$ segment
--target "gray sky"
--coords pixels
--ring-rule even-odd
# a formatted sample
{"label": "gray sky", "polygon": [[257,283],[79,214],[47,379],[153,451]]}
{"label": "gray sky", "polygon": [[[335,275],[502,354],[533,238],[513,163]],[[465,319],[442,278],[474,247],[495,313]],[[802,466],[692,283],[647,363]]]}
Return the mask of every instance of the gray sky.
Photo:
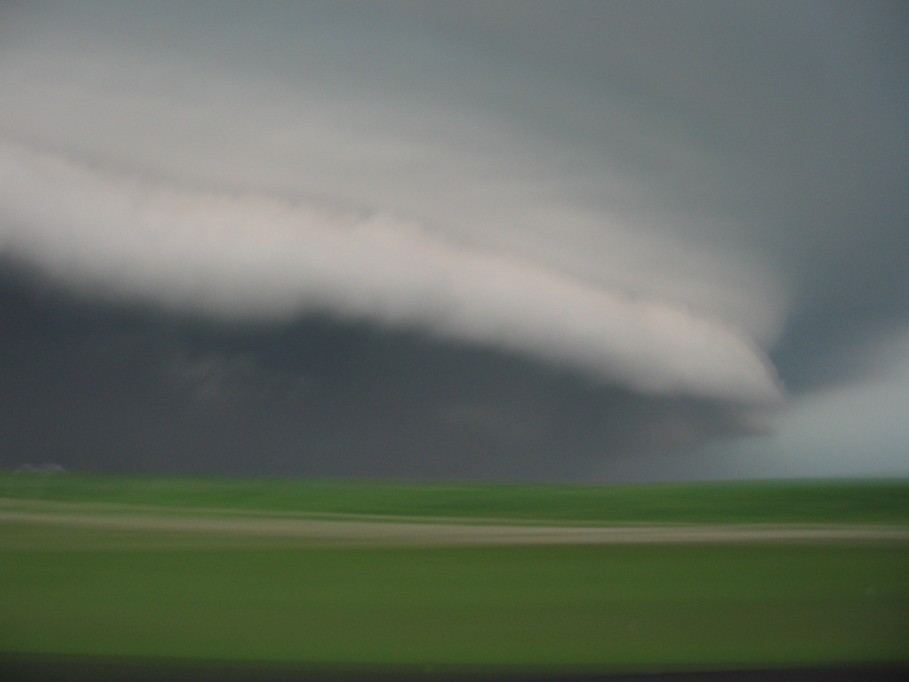
{"label": "gray sky", "polygon": [[646,480],[796,476],[909,476],[909,128],[909,14],[900,3],[770,2],[400,2],[295,3],[61,2],[4,3],[0,16],[0,465],[52,459],[74,469],[521,479]]}

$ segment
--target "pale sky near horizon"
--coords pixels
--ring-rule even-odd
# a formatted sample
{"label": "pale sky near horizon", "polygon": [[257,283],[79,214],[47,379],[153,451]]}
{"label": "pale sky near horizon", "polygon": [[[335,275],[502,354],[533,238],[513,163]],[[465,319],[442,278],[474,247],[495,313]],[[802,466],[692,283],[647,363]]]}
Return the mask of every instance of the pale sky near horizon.
{"label": "pale sky near horizon", "polygon": [[608,481],[909,475],[909,16],[899,2],[407,2],[47,2],[0,6],[0,467],[49,460],[75,470]]}

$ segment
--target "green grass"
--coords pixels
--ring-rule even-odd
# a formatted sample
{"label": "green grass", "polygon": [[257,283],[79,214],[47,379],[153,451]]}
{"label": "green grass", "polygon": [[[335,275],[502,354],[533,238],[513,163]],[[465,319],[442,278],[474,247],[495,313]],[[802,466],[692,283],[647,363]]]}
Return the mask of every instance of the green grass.
{"label": "green grass", "polygon": [[[81,530],[79,551],[61,546],[53,536],[64,529],[44,529],[44,535],[0,556],[0,652],[381,665],[424,665],[550,669],[708,668],[906,661],[909,636],[909,549],[877,546],[656,546],[417,548],[313,548],[291,542],[265,547],[162,547],[140,532],[121,532],[119,549],[108,546],[105,530]],[[31,532],[22,525],[0,525],[5,537]]]}
{"label": "green grass", "polygon": [[[490,670],[597,670],[689,669],[909,662],[909,545],[896,541],[647,545],[443,547],[330,546],[297,538],[145,528],[92,528],[75,523],[35,522],[17,514],[29,508],[28,500],[69,502],[74,514],[98,509],[88,503],[130,505],[148,515],[205,515],[211,509],[288,514],[366,514],[489,519],[574,524],[701,523],[846,523],[907,524],[908,483],[762,483],[600,487],[566,486],[399,484],[263,479],[157,478],[0,473],[0,496],[17,500],[0,504],[7,517],[0,521],[0,655],[72,655],[367,666],[432,666]],[[104,514],[120,514],[125,508],[111,505]]]}
{"label": "green grass", "polygon": [[548,485],[387,483],[293,479],[173,478],[27,474],[0,471],[0,497],[60,501],[267,511],[277,513],[336,513],[407,516],[412,518],[446,516],[602,524],[631,523],[862,523],[909,524],[909,481],[849,482],[782,482],[604,486],[566,486]]}

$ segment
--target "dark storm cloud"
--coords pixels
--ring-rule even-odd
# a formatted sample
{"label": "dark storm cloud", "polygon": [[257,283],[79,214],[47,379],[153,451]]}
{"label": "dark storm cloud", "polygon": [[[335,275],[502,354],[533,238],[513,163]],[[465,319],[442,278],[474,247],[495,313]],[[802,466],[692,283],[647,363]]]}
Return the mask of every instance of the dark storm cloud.
{"label": "dark storm cloud", "polygon": [[[203,191],[156,182],[142,175],[100,169],[66,157],[0,141],[0,206],[6,218],[0,237],[9,252],[54,279],[94,294],[157,303],[166,307],[233,319],[273,320],[326,311],[347,318],[394,326],[420,328],[445,338],[500,347],[583,370],[639,391],[721,398],[759,404],[774,402],[780,396],[775,378],[757,344],[728,325],[675,304],[592,284],[531,260],[450,240],[394,215],[326,206],[302,198],[288,199],[264,193]],[[48,187],[56,188],[53,202],[41,201]]]}
{"label": "dark storm cloud", "polygon": [[2,467],[49,461],[69,469],[151,473],[233,473],[448,478],[636,480],[654,476],[643,454],[657,455],[719,435],[747,432],[751,426],[723,407],[689,400],[648,397],[580,380],[575,375],[484,349],[442,344],[415,333],[396,333],[319,317],[265,330],[207,322],[131,307],[90,305],[20,280],[5,278],[2,303],[6,316],[0,346],[3,452]]}
{"label": "dark storm cloud", "polygon": [[[8,419],[19,452],[69,445],[85,466],[441,475],[683,477],[787,472],[772,452],[791,451],[797,473],[897,471],[906,422],[891,408],[908,405],[909,324],[909,133],[909,21],[900,3],[527,2],[76,4],[7,5],[0,13],[0,108],[0,254],[32,273],[5,298],[4,395],[22,419]],[[866,443],[852,469],[823,459],[832,444]],[[778,374],[790,398],[775,420],[762,407],[779,396]],[[88,400],[67,411],[84,386],[94,386]]]}
{"label": "dark storm cloud", "polygon": [[769,2],[755,3],[687,2],[673,3],[621,2],[563,4],[548,2],[470,3],[425,7],[417,11],[444,33],[451,26],[481,42],[486,50],[526,56],[560,70],[561,76],[617,96],[627,110],[647,121],[637,126],[600,108],[577,111],[569,99],[554,106],[570,133],[586,143],[595,138],[603,155],[620,155],[623,166],[680,216],[692,210],[706,219],[686,229],[705,238],[724,240],[731,234],[773,269],[788,291],[788,318],[773,354],[790,389],[815,387],[844,378],[870,342],[905,327],[909,297],[909,192],[909,135],[905,123],[909,109],[909,14],[900,3],[860,3]]}

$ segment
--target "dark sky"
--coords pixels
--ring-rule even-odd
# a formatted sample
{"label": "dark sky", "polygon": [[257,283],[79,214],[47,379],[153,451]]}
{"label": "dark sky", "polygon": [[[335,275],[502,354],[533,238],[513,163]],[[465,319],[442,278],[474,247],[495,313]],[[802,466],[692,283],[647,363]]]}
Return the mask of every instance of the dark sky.
{"label": "dark sky", "polygon": [[72,470],[619,481],[805,476],[909,476],[909,93],[909,14],[901,3],[771,2],[398,2],[300,3],[3,3],[0,20],[0,467],[53,460]]}

